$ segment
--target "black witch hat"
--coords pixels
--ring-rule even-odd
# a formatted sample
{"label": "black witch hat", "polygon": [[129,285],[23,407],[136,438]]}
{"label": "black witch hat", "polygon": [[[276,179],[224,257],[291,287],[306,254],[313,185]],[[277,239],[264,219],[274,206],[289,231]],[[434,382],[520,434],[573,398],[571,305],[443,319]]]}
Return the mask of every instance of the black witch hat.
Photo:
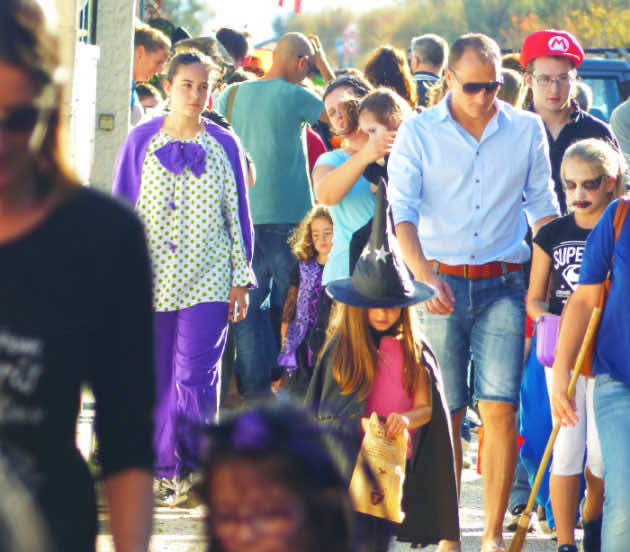
{"label": "black witch hat", "polygon": [[396,308],[405,307],[431,299],[435,294],[434,289],[426,284],[414,281],[404,263],[398,242],[394,235],[385,192],[385,182],[381,178],[376,195],[375,208],[370,237],[360,256],[350,277],[333,280],[326,287],[328,293],[334,300],[353,306],[371,308]]}

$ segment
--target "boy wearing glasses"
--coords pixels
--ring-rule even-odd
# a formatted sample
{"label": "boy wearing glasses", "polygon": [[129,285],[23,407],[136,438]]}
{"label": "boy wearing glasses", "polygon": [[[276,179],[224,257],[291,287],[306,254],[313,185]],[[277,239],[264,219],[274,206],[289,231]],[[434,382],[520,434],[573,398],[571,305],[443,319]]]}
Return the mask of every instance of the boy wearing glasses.
{"label": "boy wearing glasses", "polygon": [[[524,341],[525,287],[522,265],[531,255],[524,238],[528,229],[523,210],[535,231],[558,214],[544,129],[541,118],[496,99],[501,82],[501,53],[495,41],[481,33],[461,36],[451,47],[445,76],[450,90],[441,102],[406,121],[400,126],[390,157],[388,194],[404,259],[417,280],[433,285],[437,296],[424,304],[420,314],[421,323],[441,366],[447,403],[450,411],[458,477],[462,466],[460,425],[471,400],[478,401],[484,428],[484,445],[481,456],[486,527],[482,536],[482,552],[503,552],[502,527],[516,459],[515,409],[518,405]],[[475,365],[473,385],[468,387],[468,365],[472,356]],[[439,547],[440,552],[460,550],[455,542]]]}
{"label": "boy wearing glasses", "polygon": [[567,214],[567,205],[560,175],[560,166],[564,152],[574,142],[588,138],[594,138],[606,140],[618,150],[618,145],[609,126],[602,121],[581,110],[573,96],[578,67],[584,59],[584,51],[575,37],[567,31],[550,29],[533,32],[524,41],[520,55],[520,61],[526,72],[524,79],[526,84],[532,91],[533,100],[528,109],[540,115],[543,120],[549,144],[549,151],[555,188],[562,214]]}

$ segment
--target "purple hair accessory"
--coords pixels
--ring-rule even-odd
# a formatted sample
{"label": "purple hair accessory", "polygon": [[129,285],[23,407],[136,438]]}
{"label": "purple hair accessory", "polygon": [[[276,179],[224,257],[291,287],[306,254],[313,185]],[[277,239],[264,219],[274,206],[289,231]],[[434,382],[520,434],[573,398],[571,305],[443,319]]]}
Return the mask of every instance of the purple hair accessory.
{"label": "purple hair accessory", "polygon": [[197,178],[205,171],[205,163],[206,153],[204,149],[201,145],[195,143],[176,141],[171,141],[153,152],[163,166],[171,172],[177,175],[181,174],[187,165]]}
{"label": "purple hair accessory", "polygon": [[271,436],[268,426],[257,412],[249,412],[240,416],[236,423],[235,430],[232,437],[232,443],[235,449],[240,450],[248,450],[264,448]]}

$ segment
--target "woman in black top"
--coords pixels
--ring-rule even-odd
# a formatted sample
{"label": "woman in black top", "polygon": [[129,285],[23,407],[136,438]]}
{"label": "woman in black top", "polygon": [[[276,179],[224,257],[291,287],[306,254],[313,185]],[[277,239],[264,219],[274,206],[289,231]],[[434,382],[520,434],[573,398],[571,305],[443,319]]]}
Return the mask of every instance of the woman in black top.
{"label": "woman in black top", "polygon": [[79,185],[64,168],[60,138],[60,98],[57,43],[36,0],[1,0],[0,11],[0,239],[0,456],[38,504],[57,551],[94,551],[97,526],[95,493],[87,467],[75,445],[75,425],[82,381],[91,384],[97,401],[97,430],[105,489],[110,509],[110,524],[117,552],[147,550],[151,524],[153,455],[151,446],[153,393],[150,280],[146,248],[142,228],[133,214],[112,200]]}

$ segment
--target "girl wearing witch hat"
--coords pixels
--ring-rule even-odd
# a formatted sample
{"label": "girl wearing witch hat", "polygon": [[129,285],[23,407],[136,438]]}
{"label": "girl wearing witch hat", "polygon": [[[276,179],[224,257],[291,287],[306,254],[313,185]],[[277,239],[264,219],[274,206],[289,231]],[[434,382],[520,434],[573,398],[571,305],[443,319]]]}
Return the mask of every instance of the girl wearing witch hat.
{"label": "girl wearing witch hat", "polygon": [[456,486],[448,416],[442,392],[441,378],[435,357],[415,326],[416,317],[410,310],[413,305],[430,299],[435,292],[429,286],[412,280],[403,262],[398,243],[393,235],[385,197],[385,187],[382,180],[378,189],[371,235],[350,277],[331,281],[326,290],[337,303],[330,328],[330,336],[315,370],[305,401],[318,419],[330,426],[329,439],[331,449],[349,482],[361,444],[360,419],[375,412],[384,420],[388,436],[393,437],[407,429],[411,435],[402,505],[406,515],[401,525],[362,514],[356,514],[361,551],[386,551],[391,537],[396,534],[398,540],[421,545],[440,543],[439,551],[459,550],[459,530]]}

